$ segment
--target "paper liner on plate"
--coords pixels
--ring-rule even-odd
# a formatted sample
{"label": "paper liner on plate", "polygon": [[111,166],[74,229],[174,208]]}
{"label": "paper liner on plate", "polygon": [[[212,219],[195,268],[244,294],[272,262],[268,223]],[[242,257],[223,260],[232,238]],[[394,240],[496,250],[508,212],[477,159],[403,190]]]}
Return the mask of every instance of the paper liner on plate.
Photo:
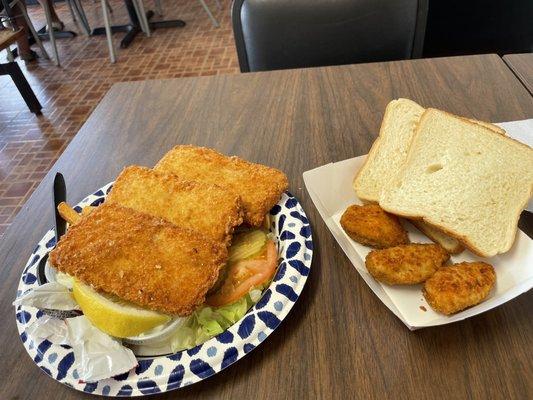
{"label": "paper liner on plate", "polygon": [[[496,273],[496,285],[485,301],[478,305],[451,316],[447,316],[433,311],[424,298],[421,291],[422,285],[392,286],[378,282],[367,272],[364,261],[366,256],[371,249],[356,242],[349,238],[340,225],[339,221],[342,214],[350,204],[361,204],[352,187],[352,183],[356,173],[363,164],[366,155],[328,164],[303,173],[304,182],[312,200],[333,235],[358,272],[371,289],[390,310],[411,330],[450,323],[468,318],[496,307],[533,288],[533,242],[523,231],[518,231],[514,246],[509,252],[487,259],[478,257],[466,250],[460,254],[451,256],[451,262],[483,260],[494,266]],[[511,137],[514,131],[520,132],[521,136],[516,133],[516,139],[530,143],[523,132],[533,125],[533,120],[501,124]],[[408,232],[411,242],[430,242],[430,240],[406,221],[404,225]]]}

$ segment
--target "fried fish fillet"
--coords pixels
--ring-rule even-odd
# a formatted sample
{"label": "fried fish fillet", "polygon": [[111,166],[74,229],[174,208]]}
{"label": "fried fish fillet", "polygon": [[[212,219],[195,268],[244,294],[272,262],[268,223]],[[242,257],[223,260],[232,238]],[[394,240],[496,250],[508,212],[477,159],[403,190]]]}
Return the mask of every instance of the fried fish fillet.
{"label": "fried fish fillet", "polygon": [[401,285],[422,283],[432,276],[450,257],[443,247],[437,244],[408,244],[387,248],[387,249],[371,251],[367,256],[365,262],[367,269],[372,276],[379,281],[392,285]]}
{"label": "fried fish fillet", "polygon": [[239,196],[219,186],[198,182],[184,181],[172,174],[137,166],[131,166],[124,169],[118,177],[106,201],[134,209],[171,222],[180,227],[195,230],[211,239],[229,244],[234,228],[243,222],[243,214],[241,201]]}
{"label": "fried fish fillet", "polygon": [[495,283],[496,279],[494,268],[489,264],[482,262],[463,262],[450,266],[442,267],[430,278],[425,282],[423,290],[424,296],[431,307],[437,311],[447,315],[453,314],[467,308],[475,305],[483,301],[488,295]]}
{"label": "fried fish fillet", "polygon": [[249,162],[234,156],[229,157],[219,153],[214,150],[190,145],[181,145],[173,148],[158,162],[154,169],[173,173],[182,179],[190,181],[198,181],[221,186],[241,197],[244,208],[244,222],[253,227],[260,227],[266,214],[278,201],[281,195],[288,187],[287,177],[279,170],[262,165]]}
{"label": "fried fish fillet", "polygon": [[378,204],[356,205],[354,204],[346,209],[340,220],[340,224],[348,235],[354,240],[364,245],[379,248],[385,248],[409,243],[407,233],[399,221],[397,217],[384,211]]}
{"label": "fried fish fillet", "polygon": [[196,307],[204,303],[206,293],[216,281],[221,267],[227,258],[227,249],[223,244],[209,240],[198,233],[178,227],[167,221],[115,204],[106,202],[69,229],[50,254],[50,263],[60,271],[68,274],[102,292],[114,295],[121,299],[149,309],[179,316],[189,316]]}

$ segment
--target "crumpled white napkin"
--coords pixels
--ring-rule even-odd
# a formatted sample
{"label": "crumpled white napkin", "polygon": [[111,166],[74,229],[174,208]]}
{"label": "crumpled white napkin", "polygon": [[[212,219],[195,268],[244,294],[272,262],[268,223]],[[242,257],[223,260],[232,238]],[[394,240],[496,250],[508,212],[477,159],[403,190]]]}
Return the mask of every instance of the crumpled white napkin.
{"label": "crumpled white napkin", "polygon": [[55,344],[69,344],[68,333],[68,328],[64,320],[52,317],[48,315],[44,315],[39,319],[34,321],[26,330],[27,335],[33,338],[46,339]]}
{"label": "crumpled white napkin", "polygon": [[73,349],[80,379],[87,382],[97,381],[127,372],[138,364],[136,357],[131,350],[123,346],[121,342],[104,333],[92,325],[88,319],[84,315],[74,318],[69,318],[65,320],[68,330],[69,343]]}
{"label": "crumpled white napkin", "polygon": [[[86,382],[92,382],[118,375],[126,372],[135,367],[138,363],[134,353],[128,348],[123,346],[121,342],[99,330],[83,315],[71,318],[60,319],[49,315],[44,315],[28,326],[27,331],[28,336],[38,339],[46,339],[55,344],[67,344],[71,346],[75,355],[75,362],[74,366],[77,370],[80,379]],[[64,311],[79,310],[79,306],[73,298],[68,288],[57,282],[51,282],[42,285],[22,295],[12,303],[16,306],[29,306],[45,310],[59,310]]]}
{"label": "crumpled white napkin", "polygon": [[19,297],[13,302],[14,306],[24,305],[25,306],[30,306],[41,309],[68,310],[79,310],[79,307],[77,303],[71,295],[69,289],[57,282],[49,282],[30,290]]}

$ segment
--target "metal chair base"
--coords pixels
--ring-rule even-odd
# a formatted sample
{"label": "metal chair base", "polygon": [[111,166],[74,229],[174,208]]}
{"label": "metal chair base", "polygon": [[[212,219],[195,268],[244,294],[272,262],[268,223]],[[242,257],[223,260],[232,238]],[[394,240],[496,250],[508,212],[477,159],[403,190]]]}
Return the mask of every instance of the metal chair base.
{"label": "metal chair base", "polygon": [[0,63],[0,75],[9,75],[12,79],[23,98],[30,111],[40,116],[42,107],[31,87],[27,81],[19,66],[16,62],[10,62],[8,63]]}
{"label": "metal chair base", "polygon": [[[71,31],[54,31],[54,36],[56,39],[71,38],[76,37],[78,33]],[[49,40],[50,38],[49,34],[46,30],[46,26],[44,26],[38,30],[37,33],[40,38],[45,40]]]}
{"label": "metal chair base", "polygon": [[[118,32],[126,32],[126,34],[121,41],[120,46],[122,48],[127,48],[138,34],[142,32],[140,24],[136,25],[132,24],[126,24],[124,25],[119,25],[111,26],[111,30],[113,33]],[[187,24],[181,20],[169,20],[167,21],[159,21],[149,22],[150,29],[164,28],[168,28],[183,27]],[[106,35],[105,27],[99,27],[92,30],[91,35]],[[149,20],[154,16],[154,12],[150,10],[146,12],[146,18]]]}

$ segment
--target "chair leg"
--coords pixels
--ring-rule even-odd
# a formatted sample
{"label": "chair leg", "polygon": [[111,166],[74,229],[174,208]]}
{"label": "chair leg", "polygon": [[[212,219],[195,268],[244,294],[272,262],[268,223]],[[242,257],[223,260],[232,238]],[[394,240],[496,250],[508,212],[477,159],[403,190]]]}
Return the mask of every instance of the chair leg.
{"label": "chair leg", "polygon": [[31,112],[37,114],[41,114],[42,107],[31,87],[27,81],[19,66],[16,62],[11,62],[7,64],[0,64],[0,75],[9,74],[27,105]]}
{"label": "chair leg", "polygon": [[109,11],[107,7],[106,0],[101,0],[101,4],[103,15],[106,34],[107,41],[109,50],[111,64],[116,62],[116,57],[114,45],[112,39],[112,33],[111,29]]}
{"label": "chair leg", "polygon": [[138,21],[142,31],[146,34],[146,30],[144,24],[144,22],[141,17],[140,13],[139,6],[136,0],[132,0],[132,4],[134,8]]}
{"label": "chair leg", "polygon": [[71,0],[68,0],[66,1],[71,15],[71,17],[74,22],[78,22],[78,19],[75,12],[74,11],[73,7],[72,2]]}
{"label": "chair leg", "polygon": [[82,28],[87,36],[90,36],[90,27],[87,20],[85,13],[80,1],[78,0],[67,0],[67,1],[77,15],[77,19],[78,19]]}
{"label": "chair leg", "polygon": [[8,62],[14,62],[14,59],[10,46],[7,46],[5,49],[7,53],[7,55],[6,57]]}
{"label": "chair leg", "polygon": [[205,11],[208,15],[211,21],[215,27],[219,27],[219,24],[217,20],[213,15],[204,0],[199,0]]}
{"label": "chair leg", "polygon": [[143,22],[145,26],[145,32],[147,37],[151,37],[151,31],[148,19],[146,15],[146,13],[143,0],[134,0],[134,2],[137,1],[141,19]]}
{"label": "chair leg", "polygon": [[163,15],[163,11],[161,3],[161,0],[155,0],[155,9],[158,16],[162,17]]}
{"label": "chair leg", "polygon": [[82,20],[82,22],[86,31],[87,36],[90,36],[91,31],[89,23],[81,1],[79,0],[74,0],[80,14],[80,16]]}
{"label": "chair leg", "polygon": [[50,39],[55,60],[55,62],[56,66],[60,66],[60,62],[57,47],[55,38],[54,33],[52,27],[52,21],[51,12],[49,7],[48,2],[44,1],[41,3],[43,7],[45,12],[46,22],[49,29],[49,33],[48,35]]}
{"label": "chair leg", "polygon": [[150,28],[144,7],[143,1],[141,0],[132,0],[139,22],[141,26],[141,28],[148,38],[151,36]]}
{"label": "chair leg", "polygon": [[25,7],[21,7],[22,14],[25,21],[30,30],[31,33],[36,43],[40,49],[42,54],[45,59],[49,60],[50,58],[45,48],[42,43],[42,42],[31,21],[28,15]]}

